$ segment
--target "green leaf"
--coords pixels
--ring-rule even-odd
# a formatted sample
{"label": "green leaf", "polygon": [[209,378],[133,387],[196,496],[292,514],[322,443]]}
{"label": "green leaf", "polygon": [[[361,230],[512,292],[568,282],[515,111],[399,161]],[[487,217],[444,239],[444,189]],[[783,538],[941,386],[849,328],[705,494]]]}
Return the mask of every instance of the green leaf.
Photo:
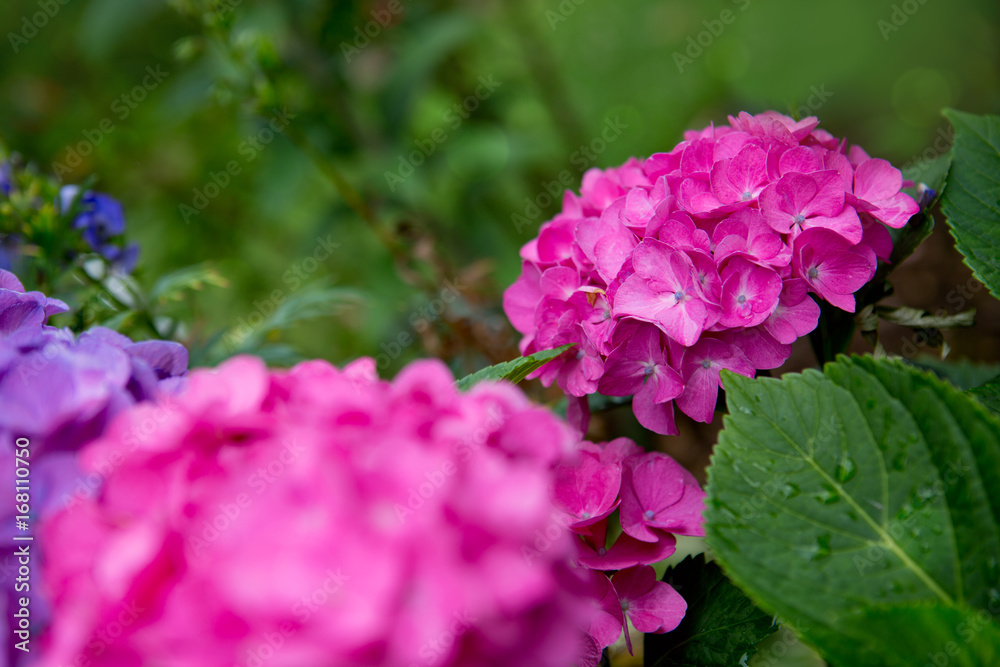
{"label": "green leaf", "polygon": [[991,381],[969,390],[967,393],[977,400],[988,409],[995,414],[1000,415],[1000,377],[994,377]]}
{"label": "green leaf", "polygon": [[664,580],[670,583],[686,600],[688,607],[682,623],[674,630],[665,634],[646,634],[644,641],[644,664],[648,667],[729,667],[743,663],[756,651],[755,645],[775,631],[774,617],[760,610],[735,586],[724,575],[715,562],[706,562],[704,553],[684,560],[666,573]]}
{"label": "green leaf", "polygon": [[978,280],[985,284],[995,297],[1000,296],[1000,179],[1000,116],[978,116],[947,109],[945,114],[955,129],[952,165],[943,197],[942,207],[958,249]]}
{"label": "green leaf", "polygon": [[785,375],[781,380],[724,375],[729,412],[708,472],[707,541],[731,579],[764,609],[776,613],[836,665],[881,666],[883,651],[895,651],[901,658],[898,664],[919,665],[925,659],[895,635],[876,630],[876,622],[857,622],[858,614],[877,606],[933,602],[965,613],[1000,605],[1000,544],[1000,421],[952,385],[897,361],[841,357],[823,370]]}
{"label": "green leaf", "polygon": [[921,355],[911,362],[916,367],[932,371],[939,377],[949,381],[960,389],[967,390],[984,384],[1000,375],[1000,364],[987,364],[973,362],[967,359],[955,360],[942,360],[930,355]]}
{"label": "green leaf", "polygon": [[575,344],[569,344],[554,349],[542,351],[523,357],[491,366],[480,370],[457,381],[458,388],[463,391],[468,389],[479,382],[505,380],[515,384],[520,382],[528,375],[541,367],[573,346]]}
{"label": "green leaf", "polygon": [[[866,608],[851,615],[845,620],[848,624],[865,629],[871,635],[891,637],[892,641],[869,646],[871,664],[877,664],[889,667],[909,667],[925,665],[937,665],[941,667],[993,667],[1000,664],[1000,629],[986,612],[975,612],[941,604],[912,603]],[[906,646],[906,652],[899,652],[898,646]]]}
{"label": "green leaf", "polygon": [[[290,329],[296,324],[303,321],[336,315],[351,307],[358,305],[362,300],[361,293],[353,289],[333,287],[322,287],[315,283],[287,296],[259,325],[252,328],[242,325],[235,327],[219,341],[226,345],[230,354],[244,353],[263,354],[265,344],[279,332]],[[288,352],[286,347],[278,347],[271,359],[276,359]],[[248,315],[245,320],[252,321]]]}
{"label": "green leaf", "polygon": [[181,268],[168,273],[159,278],[148,293],[151,301],[161,303],[180,300],[185,292],[191,290],[201,290],[208,285],[227,287],[229,283],[218,271],[208,264],[200,264]]}

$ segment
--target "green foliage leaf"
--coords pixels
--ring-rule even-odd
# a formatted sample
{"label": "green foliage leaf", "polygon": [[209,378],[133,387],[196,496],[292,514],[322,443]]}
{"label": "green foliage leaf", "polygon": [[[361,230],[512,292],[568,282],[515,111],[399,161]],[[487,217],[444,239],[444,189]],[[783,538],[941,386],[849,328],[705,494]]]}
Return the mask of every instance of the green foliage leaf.
{"label": "green foliage leaf", "polygon": [[[1000,421],[953,386],[897,361],[841,357],[823,370],[755,380],[724,373],[729,412],[709,469],[706,539],[729,576],[763,608],[776,613],[835,664],[861,667],[887,664],[916,665],[927,658],[888,629],[906,622],[906,614],[880,616],[874,608],[929,602],[967,614],[1000,606]],[[900,656],[886,663],[888,652]]]}
{"label": "green foliage leaf", "polygon": [[939,377],[949,381],[960,389],[967,390],[984,384],[1000,375],[1000,364],[982,363],[973,362],[967,359],[953,360],[954,359],[942,360],[930,355],[921,355],[911,362],[916,367],[932,371]]}
{"label": "green foliage leaf", "polygon": [[945,114],[955,129],[952,165],[943,197],[942,207],[959,251],[977,279],[984,283],[995,297],[1000,295],[1000,178],[1000,116],[978,116],[947,109]]}
{"label": "green foliage leaf", "polygon": [[1000,415],[1000,377],[995,377],[986,383],[969,390],[968,393],[988,409],[994,413]]}
{"label": "green foliage leaf", "polygon": [[[265,318],[261,324],[252,328],[245,324],[235,327],[218,340],[217,348],[224,347],[225,351],[218,350],[208,358],[219,360],[235,354],[248,353],[261,356],[271,363],[293,363],[301,359],[286,346],[273,344],[279,333],[302,321],[333,316],[361,303],[362,299],[360,292],[352,289],[335,287],[322,287],[314,284],[303,288],[284,299],[270,314],[260,313]],[[243,320],[251,321],[249,315]]]}
{"label": "green foliage leaf", "polygon": [[210,285],[222,287],[228,287],[228,282],[215,268],[207,264],[199,264],[175,270],[164,275],[157,280],[149,292],[149,297],[152,302],[161,303],[180,300],[185,292],[192,290],[199,291]]}
{"label": "green foliage leaf", "polygon": [[664,577],[686,600],[688,607],[682,623],[674,630],[665,634],[646,634],[644,641],[644,664],[649,667],[729,667],[743,663],[755,652],[755,645],[775,631],[774,618],[757,608],[744,594],[725,577],[716,563],[706,561],[703,553],[684,560],[666,573]]}
{"label": "green foliage leaf", "polygon": [[554,349],[542,351],[523,357],[491,366],[480,370],[457,381],[458,388],[463,391],[468,389],[479,382],[505,380],[516,384],[520,382],[528,375],[541,367],[570,348],[574,344],[569,344]]}

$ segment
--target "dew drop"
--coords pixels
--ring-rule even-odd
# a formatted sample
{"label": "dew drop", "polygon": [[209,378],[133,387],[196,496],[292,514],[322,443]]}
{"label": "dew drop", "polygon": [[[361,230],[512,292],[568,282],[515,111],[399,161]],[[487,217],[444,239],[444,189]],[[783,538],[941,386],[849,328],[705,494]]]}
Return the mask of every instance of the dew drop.
{"label": "dew drop", "polygon": [[796,484],[788,483],[783,487],[781,492],[785,499],[789,499],[798,496],[801,492],[800,488]]}
{"label": "dew drop", "polygon": [[835,471],[836,479],[841,483],[845,483],[854,477],[857,471],[857,467],[854,461],[846,453],[841,459]]}
{"label": "dew drop", "polygon": [[830,486],[824,483],[823,489],[814,496],[818,501],[824,504],[832,504],[837,502],[840,498],[839,494]]}
{"label": "dew drop", "polygon": [[817,560],[829,556],[831,553],[830,543],[831,537],[828,533],[817,537],[815,552],[812,555],[811,560]]}

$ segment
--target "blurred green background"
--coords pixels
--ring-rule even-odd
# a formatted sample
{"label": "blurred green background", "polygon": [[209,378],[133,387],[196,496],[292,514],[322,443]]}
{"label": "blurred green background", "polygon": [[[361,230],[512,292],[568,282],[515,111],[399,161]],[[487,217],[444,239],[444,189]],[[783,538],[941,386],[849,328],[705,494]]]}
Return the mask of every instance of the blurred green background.
{"label": "blurred green background", "polygon": [[[148,285],[165,271],[203,261],[215,262],[230,287],[205,289],[186,305],[195,324],[184,335],[198,364],[215,361],[207,347],[214,331],[233,332],[308,285],[351,287],[361,296],[280,334],[303,354],[343,362],[361,355],[379,355],[383,372],[390,373],[415,356],[444,355],[462,373],[515,354],[516,339],[500,308],[500,293],[519,273],[518,249],[559,206],[546,192],[579,186],[582,170],[672,148],[685,128],[725,122],[727,114],[772,108],[796,115],[817,114],[826,129],[902,166],[935,153],[948,126],[939,112],[945,105],[981,113],[1000,110],[1000,5],[993,0],[812,3],[752,0],[525,0],[450,2],[311,0],[5,0],[0,6],[0,134],[12,149],[71,183],[97,173],[99,189],[123,200],[131,237],[142,245],[140,282]],[[276,109],[290,118],[278,133],[265,131]]]}

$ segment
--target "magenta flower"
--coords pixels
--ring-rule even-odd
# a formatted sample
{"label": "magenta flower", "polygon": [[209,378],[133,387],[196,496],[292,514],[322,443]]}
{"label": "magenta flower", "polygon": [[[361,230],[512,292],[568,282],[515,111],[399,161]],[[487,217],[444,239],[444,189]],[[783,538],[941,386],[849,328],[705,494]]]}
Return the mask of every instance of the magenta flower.
{"label": "magenta flower", "polygon": [[704,536],[702,517],[705,495],[691,474],[669,456],[659,453],[648,453],[641,457],[631,457],[626,460],[622,475],[621,506],[620,512],[622,528],[628,535],[640,541],[655,542],[661,538],[654,529],[685,535]]}
{"label": "magenta flower", "polygon": [[728,263],[722,274],[723,283],[721,304],[722,312],[719,322],[724,327],[753,327],[767,319],[774,310],[782,289],[782,279],[773,269],[760,266],[740,257],[734,257]]}
{"label": "magenta flower", "polygon": [[662,335],[656,327],[643,323],[637,323],[632,327],[623,329],[624,341],[608,356],[605,372],[600,381],[598,388],[602,393],[613,396],[625,396],[634,395],[633,406],[635,413],[641,424],[657,432],[675,432],[672,400],[682,392],[683,386],[680,376],[668,362]]}
{"label": "magenta flower", "polygon": [[[573,431],[547,411],[534,406],[512,385],[480,384],[467,393],[457,392],[452,374],[439,362],[411,363],[392,383],[378,380],[373,359],[360,360],[341,370],[317,361],[270,373],[258,359],[231,359],[216,370],[191,373],[187,390],[157,406],[139,406],[123,413],[79,457],[85,472],[101,470],[112,460],[102,492],[42,522],[43,570],[52,602],[52,622],[40,640],[41,665],[74,664],[80,657],[96,667],[127,664],[244,665],[265,662],[303,667],[330,665],[571,665],[594,648],[582,638],[591,621],[582,580],[572,568],[574,539],[550,496],[555,479],[572,482],[630,455],[629,442],[582,450],[582,459],[599,451],[597,468],[586,462],[560,477],[554,473],[578,447]],[[607,486],[615,489],[615,472],[600,483],[583,482],[582,497]],[[124,611],[132,614],[114,635],[105,631]]]}
{"label": "magenta flower", "polygon": [[845,207],[845,194],[839,174],[835,171],[820,171],[810,174],[790,173],[770,185],[761,196],[761,213],[774,230],[795,236],[803,230],[815,227],[822,227],[834,230],[853,243],[861,242],[862,228],[857,212],[852,207]]}
{"label": "magenta flower", "polygon": [[861,210],[868,211],[876,218],[890,227],[897,228],[902,227],[919,209],[919,205],[910,196],[900,192],[902,185],[902,173],[887,161],[879,159],[866,159],[857,166],[854,177],[854,187],[852,203]]}
{"label": "magenta flower", "polygon": [[796,237],[792,262],[793,274],[805,281],[809,288],[825,300],[841,309],[851,312],[855,309],[854,292],[870,280],[876,268],[870,257],[854,248],[851,243],[837,233],[821,228],[813,228]]}
{"label": "magenta flower", "polygon": [[[562,212],[541,226],[538,238],[522,247],[523,275],[505,293],[504,308],[522,336],[521,351],[528,353],[572,342],[578,346],[535,373],[547,386],[556,383],[571,397],[570,411],[581,425],[586,414],[585,396],[595,391],[634,396],[633,407],[640,424],[660,433],[675,433],[674,406],[697,420],[711,419],[717,392],[717,368],[727,367],[744,374],[781,365],[790,354],[790,344],[816,327],[820,310],[813,296],[842,309],[854,311],[854,292],[871,279],[878,261],[891,257],[892,239],[886,227],[901,227],[919,207],[903,192],[900,171],[822,130],[812,116],[798,121],[772,111],[754,115],[743,112],[721,125],[688,132],[672,150],[606,170],[593,169],[585,174],[580,195],[566,193]],[[659,352],[627,343],[639,321],[660,329]],[[683,391],[677,395],[676,375],[680,375]]]}
{"label": "magenta flower", "polygon": [[717,320],[719,307],[710,301],[711,297],[703,291],[703,280],[690,256],[686,252],[673,250],[665,244],[655,239],[646,239],[635,250],[632,256],[634,273],[626,279],[616,293],[613,311],[614,317],[629,317],[654,324],[681,345],[692,345],[706,328]]}
{"label": "magenta flower", "polygon": [[[629,621],[639,632],[661,634],[675,629],[683,619],[687,608],[686,601],[668,583],[657,581],[655,571],[648,564],[618,571],[610,579],[611,588],[601,601],[605,613],[602,622],[597,628],[600,636],[594,639],[600,642],[613,635],[616,642],[624,629],[628,648],[631,654],[632,646],[627,625]],[[616,626],[617,616],[614,612],[615,603],[620,608],[622,615],[621,623]]]}

